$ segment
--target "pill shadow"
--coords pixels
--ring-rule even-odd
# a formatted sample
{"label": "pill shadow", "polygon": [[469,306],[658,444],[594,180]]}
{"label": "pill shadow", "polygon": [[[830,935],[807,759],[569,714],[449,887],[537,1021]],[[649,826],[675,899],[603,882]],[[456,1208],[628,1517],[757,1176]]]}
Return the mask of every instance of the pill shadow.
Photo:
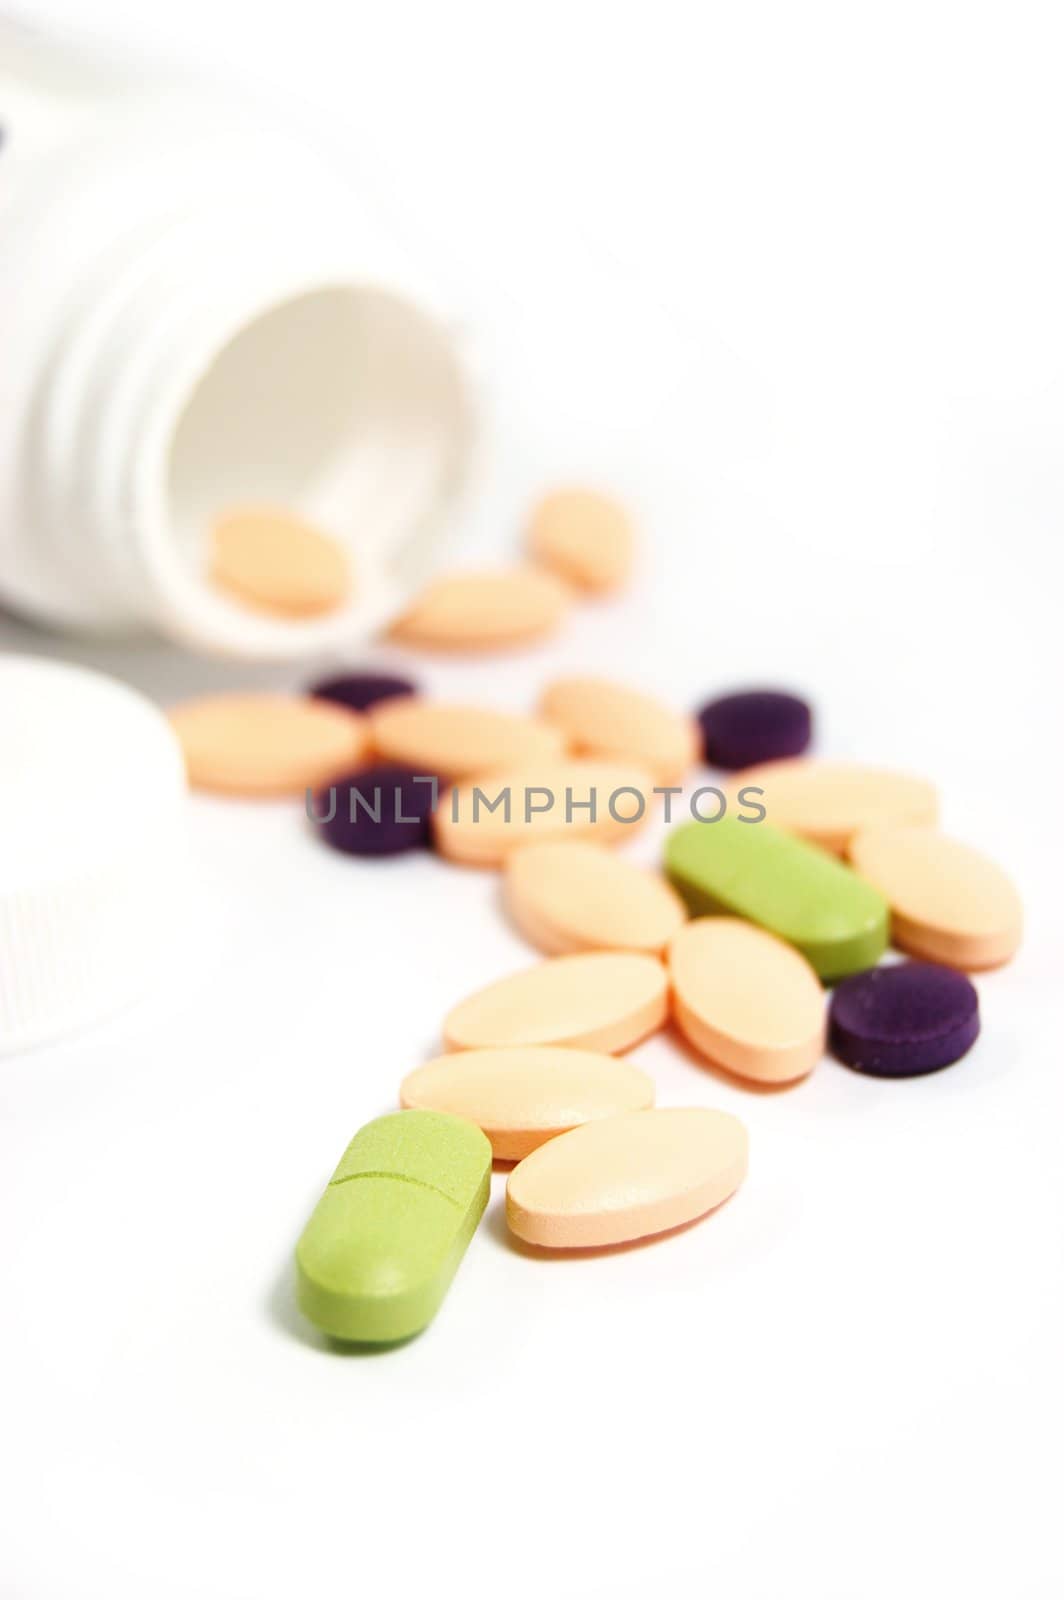
{"label": "pill shadow", "polygon": [[345,1358],[363,1358],[385,1355],[416,1341],[419,1332],[391,1342],[355,1342],[336,1339],[316,1328],[300,1311],[295,1297],[295,1268],[292,1260],[295,1244],[293,1240],[293,1247],[270,1287],[263,1304],[267,1318],[278,1331],[308,1348],[327,1355]]}
{"label": "pill shadow", "polygon": [[[384,877],[390,872],[397,874],[410,866],[411,861],[421,860],[434,854],[430,840],[426,838],[415,843],[404,844],[401,848],[377,851],[365,850],[346,850],[334,844],[322,830],[323,824],[320,818],[308,814],[304,795],[300,816],[304,838],[313,840],[324,849],[329,851],[333,859],[341,868],[354,876],[364,871],[375,872]],[[356,781],[360,769],[356,768],[341,781]],[[292,797],[286,797],[290,806]],[[320,804],[315,796],[314,805]]]}
{"label": "pill shadow", "polygon": [[702,1073],[723,1083],[756,1096],[773,1097],[786,1094],[801,1087],[806,1082],[808,1075],[778,1083],[760,1082],[735,1074],[696,1051],[680,1030],[675,1021],[671,1021],[662,1032],[661,1036],[688,1062]]}
{"label": "pill shadow", "polygon": [[510,1230],[506,1221],[504,1200],[489,1208],[482,1224],[482,1230],[492,1243],[526,1259],[559,1262],[635,1254],[670,1238],[687,1233],[724,1210],[731,1202],[733,1195],[709,1211],[676,1226],[641,1238],[609,1245],[568,1248],[550,1248],[531,1244],[519,1238]]}
{"label": "pill shadow", "polygon": [[949,1075],[949,1092],[952,1096],[961,1090],[980,1090],[997,1079],[1009,1075],[1014,1068],[1015,1046],[1011,1055],[1003,1050],[998,1052],[999,1060],[988,1072],[981,1069],[986,1056],[978,1055],[981,1036],[971,1047],[953,1061],[917,1071],[893,1072],[877,1071],[855,1065],[836,1055],[829,1049],[825,1057],[832,1069],[850,1079],[858,1079],[869,1085],[879,1084],[904,1094],[906,1085],[914,1086],[909,1092],[918,1094],[920,1084],[928,1085]]}

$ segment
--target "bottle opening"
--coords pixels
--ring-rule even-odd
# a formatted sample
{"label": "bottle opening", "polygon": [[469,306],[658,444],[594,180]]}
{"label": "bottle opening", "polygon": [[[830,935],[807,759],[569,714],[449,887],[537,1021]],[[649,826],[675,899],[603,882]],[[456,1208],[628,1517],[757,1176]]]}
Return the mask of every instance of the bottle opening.
{"label": "bottle opening", "polygon": [[[285,654],[364,630],[368,613],[386,606],[385,592],[416,579],[425,562],[432,521],[458,484],[468,454],[470,425],[466,382],[449,332],[408,301],[380,290],[334,285],[294,296],[259,313],[229,338],[199,373],[175,410],[167,457],[166,480],[151,562],[179,631],[214,649]],[[342,546],[351,566],[351,591],[342,613],[313,622],[266,615],[211,587],[211,532],[223,516],[246,506],[273,507],[299,517]]]}

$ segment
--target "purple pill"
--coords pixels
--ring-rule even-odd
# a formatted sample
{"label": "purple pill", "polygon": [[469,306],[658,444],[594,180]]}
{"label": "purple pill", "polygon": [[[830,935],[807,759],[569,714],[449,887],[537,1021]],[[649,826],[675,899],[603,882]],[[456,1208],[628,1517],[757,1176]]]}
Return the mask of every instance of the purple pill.
{"label": "purple pill", "polygon": [[327,843],[341,852],[363,856],[391,855],[428,845],[436,784],[424,774],[399,764],[380,762],[339,779],[315,795],[314,824]]}
{"label": "purple pill", "polygon": [[960,1059],[973,1046],[980,1029],[977,991],[963,973],[928,963],[908,961],[893,965],[881,966],[846,978],[834,989],[829,1010],[830,1043],[833,1053],[847,1065],[874,1076],[900,1078],[936,1071]]}
{"label": "purple pill", "polygon": [[382,700],[418,693],[416,687],[411,681],[398,676],[375,673],[352,673],[328,678],[314,684],[308,692],[311,697],[331,701],[362,712]]}
{"label": "purple pill", "polygon": [[808,703],[795,695],[775,690],[749,690],[724,696],[709,702],[698,712],[707,763],[723,769],[734,770],[772,760],[798,756],[807,749],[812,737],[812,713]]}

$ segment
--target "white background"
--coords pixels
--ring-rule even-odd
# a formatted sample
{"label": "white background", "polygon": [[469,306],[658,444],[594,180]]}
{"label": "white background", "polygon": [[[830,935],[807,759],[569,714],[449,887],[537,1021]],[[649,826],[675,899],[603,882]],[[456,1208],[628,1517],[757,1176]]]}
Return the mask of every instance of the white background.
{"label": "white background", "polygon": [[[413,3],[55,0],[36,11],[231,70],[339,132],[356,173],[468,315],[485,376],[484,470],[466,522],[471,554],[514,552],[529,496],[562,476],[604,481],[633,502],[644,531],[639,578],[625,602],[583,608],[557,643],[488,666],[402,661],[435,690],[523,708],[552,672],[591,666],[657,689],[681,706],[750,680],[794,684],[816,700],[820,750],[906,766],[940,781],[945,823],[1014,871],[1030,909],[1027,944],[1013,967],[979,979],[985,1032],[967,1060],[941,1075],[898,1085],[861,1078],[829,1060],[792,1092],[754,1094],[720,1078],[663,1036],[637,1049],[665,1104],[716,1104],[743,1114],[753,1137],[750,1181],[717,1217],[656,1244],[586,1259],[533,1258],[508,1239],[501,1212],[503,1179],[435,1325],[412,1345],[375,1357],[327,1351],[292,1307],[290,1249],[345,1142],[437,1043],[441,1016],[461,995],[532,958],[498,913],[495,879],[422,858],[369,867],[326,853],[290,807],[194,802],[198,916],[156,994],[132,1014],[75,1042],[0,1063],[0,1500],[1,1600],[248,1600],[333,1595],[872,1600],[1058,1596],[1062,1334],[1060,958],[1059,543],[1064,507],[1064,122],[1057,7],[1018,4],[766,5]],[[120,673],[164,701],[238,677],[153,647],[88,649],[0,624],[0,645],[65,653]]]}

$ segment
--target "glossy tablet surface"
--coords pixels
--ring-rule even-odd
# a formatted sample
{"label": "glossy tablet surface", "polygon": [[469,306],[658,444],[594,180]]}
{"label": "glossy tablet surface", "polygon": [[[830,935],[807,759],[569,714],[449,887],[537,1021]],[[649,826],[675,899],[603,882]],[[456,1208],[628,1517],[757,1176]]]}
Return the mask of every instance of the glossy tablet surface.
{"label": "glossy tablet surface", "polygon": [[236,693],[208,697],[171,708],[167,715],[182,748],[190,784],[195,788],[251,797],[300,794],[307,788],[315,789],[358,765],[370,746],[366,721],[360,714],[334,704],[294,696]]}
{"label": "glossy tablet surface", "polygon": [[937,818],[937,795],[933,786],[925,780],[904,773],[853,763],[806,759],[773,762],[745,769],[734,781],[734,788],[753,787],[762,789],[769,824],[796,833],[837,853],[843,853],[852,837],[863,828],[888,824],[933,824]]}
{"label": "glossy tablet surface", "polygon": [[539,713],[565,731],[574,752],[598,758],[630,761],[647,769],[661,785],[678,781],[698,759],[699,735],[693,719],[641,691],[602,678],[572,677],[555,680],[545,688],[539,703]]}
{"label": "glossy tablet surface", "polygon": [[748,823],[729,815],[714,823],[691,822],[674,829],[665,843],[666,872],[695,917],[724,912],[754,922],[792,944],[802,953],[822,979],[832,980],[876,964],[886,947],[889,915],[886,901],[877,890],[829,853],[765,822]]}
{"label": "glossy tablet surface", "polygon": [[673,987],[673,1007],[678,1026],[694,1047],[712,1062],[744,1078],[763,1083],[783,1083],[805,1076],[819,1061],[825,1047],[826,1009],[824,992],[812,967],[791,945],[747,921],[722,915],[692,920],[676,934],[669,947],[667,962]]}
{"label": "glossy tablet surface", "polygon": [[656,958],[631,952],[598,952],[557,957],[516,972],[478,990],[454,1007],[445,1019],[443,1032],[447,1046],[453,1050],[551,1044],[610,1053],[625,1050],[663,1025],[669,1008],[665,968]]}
{"label": "glossy tablet surface", "polygon": [[576,587],[589,592],[604,592],[620,587],[628,577],[632,564],[634,540],[631,522],[623,507],[609,496],[591,489],[561,488],[545,496],[534,509],[528,532],[528,548],[534,559],[550,567]]}
{"label": "glossy tablet surface", "polygon": [[1014,956],[1022,937],[1023,914],[1019,895],[1006,874],[984,855],[969,846],[929,828],[868,829],[849,842],[849,857],[856,871],[883,892],[891,908],[891,942],[913,954],[965,970],[979,970],[999,965]]}
{"label": "glossy tablet surface", "polygon": [[530,566],[490,571],[458,573],[436,579],[392,626],[392,636],[404,643],[427,648],[467,650],[498,648],[519,644],[555,630],[571,604],[571,589],[559,578],[545,570]]}
{"label": "glossy tablet surface", "polygon": [[209,574],[214,585],[252,608],[290,617],[312,617],[338,609],[346,600],[352,583],[349,559],[342,545],[290,513],[276,508],[260,507],[235,510],[219,520],[212,531]]}
{"label": "glossy tablet surface", "polygon": [[444,857],[471,865],[499,866],[514,848],[538,842],[589,839],[610,845],[629,839],[648,818],[653,802],[653,780],[645,770],[630,765],[575,758],[485,774],[462,780],[441,796],[433,826],[435,845]]}
{"label": "glossy tablet surface", "polygon": [[584,950],[629,949],[659,954],[686,919],[686,910],[680,896],[661,875],[638,866],[612,850],[590,842],[566,841],[522,847],[508,857],[504,880],[504,900],[513,922],[535,946],[550,955]]}
{"label": "glossy tablet surface", "polygon": [[370,733],[376,752],[384,759],[402,762],[424,773],[435,773],[448,780],[491,771],[561,759],[566,755],[566,738],[560,730],[541,719],[505,711],[410,697],[385,703],[369,713]]}
{"label": "glossy tablet surface", "polygon": [[506,1215],[511,1231],[529,1243],[556,1249],[607,1246],[653,1235],[689,1222],[722,1204],[741,1184],[748,1169],[748,1138],[744,1125],[731,1114],[706,1108],[667,1108],[636,1112],[585,1125],[550,1141],[518,1164],[507,1182]]}
{"label": "glossy tablet surface", "polygon": [[496,1159],[519,1160],[550,1138],[582,1123],[653,1105],[654,1082],[632,1062],[599,1052],[544,1046],[459,1051],[434,1059],[406,1076],[400,1088],[402,1105],[449,1112],[475,1123],[489,1137]]}

